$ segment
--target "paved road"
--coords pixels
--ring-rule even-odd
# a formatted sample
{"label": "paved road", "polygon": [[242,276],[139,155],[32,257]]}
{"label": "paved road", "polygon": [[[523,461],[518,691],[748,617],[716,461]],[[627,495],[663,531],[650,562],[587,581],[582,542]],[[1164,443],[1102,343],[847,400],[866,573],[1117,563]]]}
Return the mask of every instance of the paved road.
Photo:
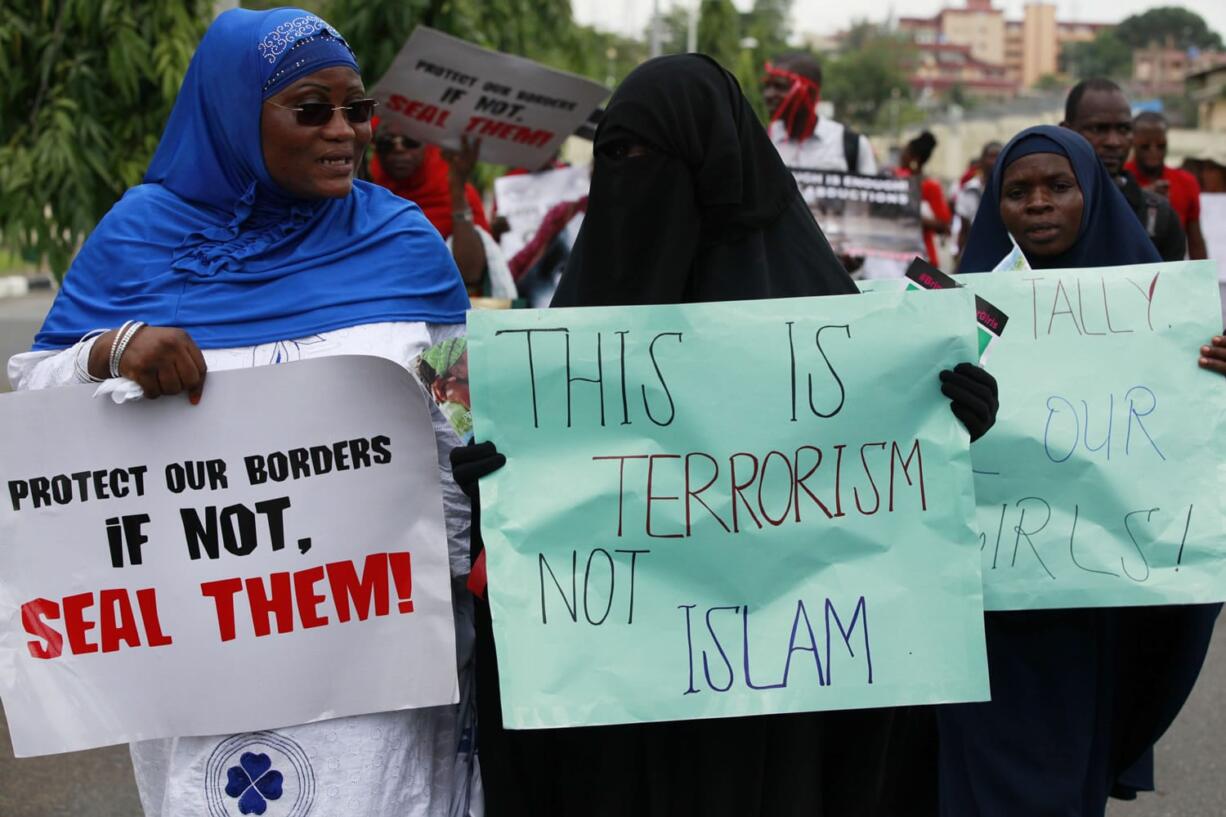
{"label": "paved road", "polygon": [[27,350],[53,297],[51,293],[41,292],[19,298],[0,298],[0,391],[9,391],[9,383],[3,370],[10,356],[18,352]]}
{"label": "paved road", "polygon": [[[1226,626],[1219,629],[1202,678],[1178,722],[1160,746],[1157,759],[1159,791],[1130,803],[1112,803],[1108,817],[1221,817],[1226,808]],[[0,716],[0,816],[5,817],[141,817],[127,750],[121,747],[43,758],[13,760],[6,725]],[[19,299],[0,300],[0,361],[5,362],[12,353],[26,350],[51,297],[42,294]],[[0,376],[0,390],[7,390],[7,379]]]}

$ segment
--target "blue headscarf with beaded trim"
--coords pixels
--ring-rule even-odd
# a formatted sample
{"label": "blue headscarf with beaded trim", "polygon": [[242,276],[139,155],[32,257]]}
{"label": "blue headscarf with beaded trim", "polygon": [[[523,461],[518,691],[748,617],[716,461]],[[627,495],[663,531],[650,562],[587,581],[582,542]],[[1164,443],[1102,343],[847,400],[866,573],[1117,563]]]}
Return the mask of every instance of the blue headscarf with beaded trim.
{"label": "blue headscarf with beaded trim", "polygon": [[185,329],[201,348],[226,348],[293,339],[345,327],[385,321],[463,322],[468,299],[452,255],[417,206],[378,186],[357,180],[345,198],[310,200],[293,198],[271,179],[263,159],[260,124],[263,101],[298,78],[336,64],[359,69],[341,34],[321,19],[297,8],[258,12],[238,9],[221,14],[207,31],[190,64],[158,148],[142,184],[130,189],[102,220],[79,252],[34,344],[36,351],[69,347],[92,329],[115,327],[130,319]]}

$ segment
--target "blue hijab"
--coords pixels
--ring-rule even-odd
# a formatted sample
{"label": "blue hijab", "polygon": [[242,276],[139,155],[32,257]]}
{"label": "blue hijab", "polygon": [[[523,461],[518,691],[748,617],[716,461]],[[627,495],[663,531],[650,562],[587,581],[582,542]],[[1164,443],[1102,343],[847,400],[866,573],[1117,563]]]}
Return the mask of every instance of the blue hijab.
{"label": "blue hijab", "polygon": [[416,205],[374,185],[356,180],[348,197],[305,201],[291,197],[272,180],[263,161],[260,126],[263,101],[300,76],[334,65],[359,66],[338,32],[318,17],[296,8],[257,12],[239,9],[222,13],[207,31],[190,64],[158,148],[142,184],[130,189],[100,222],[78,254],[34,344],[36,351],[69,347],[92,329],[113,328],[130,319],[185,329],[201,348],[225,348],[292,339],[355,325],[387,321],[463,323],[469,303],[460,275],[443,241]]}
{"label": "blue hijab", "polygon": [[1084,198],[1084,206],[1078,237],[1073,246],[1057,257],[1028,259],[1032,267],[1053,269],[1127,265],[1162,261],[1157,251],[1125,198],[1086,140],[1071,129],[1045,125],[1029,128],[1016,135],[1000,153],[975,218],[958,272],[986,272],[991,270],[1011,251],[1013,246],[1000,214],[1000,201],[1004,172],[1011,163],[1032,153],[1055,153],[1069,160]]}

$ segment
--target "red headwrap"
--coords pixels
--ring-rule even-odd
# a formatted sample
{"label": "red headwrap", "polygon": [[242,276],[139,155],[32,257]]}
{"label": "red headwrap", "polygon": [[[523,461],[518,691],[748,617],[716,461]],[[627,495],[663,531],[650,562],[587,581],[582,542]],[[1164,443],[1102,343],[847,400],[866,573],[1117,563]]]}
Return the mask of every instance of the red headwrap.
{"label": "red headwrap", "polygon": [[788,93],[771,116],[771,122],[781,119],[790,138],[796,138],[797,134],[803,139],[810,137],[814,132],[818,121],[817,108],[820,97],[820,85],[813,80],[797,73],[776,67],[769,60],[765,65],[767,77],[783,77],[791,83]]}
{"label": "red headwrap", "polygon": [[[449,167],[436,145],[426,145],[422,164],[410,178],[399,180],[394,179],[382,168],[377,152],[372,153],[370,161],[370,173],[372,181],[417,204],[445,240],[450,237],[453,227],[453,212],[463,207],[452,201],[449,182]],[[473,223],[488,231],[489,227],[479,195],[471,184],[466,184],[465,191],[467,203],[473,214]],[[378,118],[372,120],[374,128],[378,128]]]}

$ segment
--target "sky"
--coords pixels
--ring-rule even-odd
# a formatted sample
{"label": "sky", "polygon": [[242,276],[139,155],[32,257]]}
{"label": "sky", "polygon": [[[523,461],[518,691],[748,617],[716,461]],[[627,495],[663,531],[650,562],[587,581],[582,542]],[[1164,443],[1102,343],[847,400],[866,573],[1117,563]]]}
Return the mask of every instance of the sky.
{"label": "sky", "polygon": [[[897,16],[932,16],[945,5],[964,5],[964,0],[862,0],[854,3],[835,3],[830,0],[793,0],[794,28],[798,31],[832,34],[847,27],[854,19],[866,17],[875,21],[883,20],[892,13]],[[1226,0],[1076,0],[1056,0],[1059,20],[1115,23],[1132,14],[1163,5],[1181,5],[1201,15],[1213,29],[1226,36]],[[642,34],[651,11],[653,0],[572,0],[572,7],[578,22],[625,33]],[[1026,0],[995,0],[995,6],[1005,9],[1007,17],[1020,17]],[[676,5],[688,5],[694,0],[657,0],[662,11]],[[732,0],[739,9],[746,10],[752,5],[752,0]]]}

